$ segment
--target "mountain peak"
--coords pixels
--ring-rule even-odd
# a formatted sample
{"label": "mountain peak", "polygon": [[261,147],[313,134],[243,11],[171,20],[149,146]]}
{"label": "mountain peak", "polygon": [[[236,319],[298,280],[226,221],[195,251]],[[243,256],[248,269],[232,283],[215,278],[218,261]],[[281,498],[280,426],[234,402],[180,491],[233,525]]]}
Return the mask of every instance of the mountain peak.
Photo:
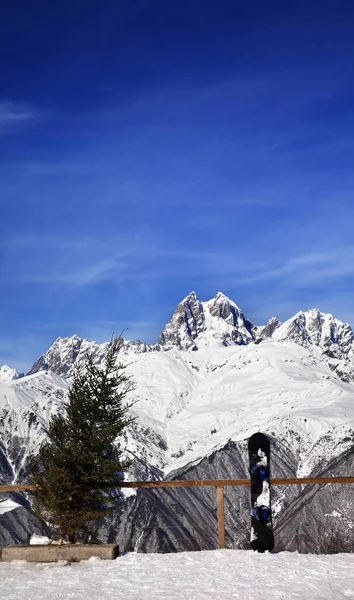
{"label": "mountain peak", "polygon": [[218,291],[215,295],[209,302],[213,302],[212,301],[219,303],[227,303],[234,306],[237,306],[231,299],[222,292],[220,291]]}
{"label": "mountain peak", "polygon": [[18,372],[15,368],[10,367],[7,365],[2,365],[4,366],[0,366],[0,382],[4,383],[8,383],[14,380],[18,379],[23,376],[23,374]]}
{"label": "mountain peak", "polygon": [[195,291],[191,291],[179,304],[183,304],[191,302],[199,302],[199,299]]}
{"label": "mountain peak", "polygon": [[100,361],[108,346],[108,342],[104,344],[98,344],[95,342],[90,342],[86,339],[81,338],[76,334],[72,336],[64,338],[58,337],[46,352],[37,359],[28,373],[30,375],[42,370],[50,370],[63,377],[68,377],[72,376],[75,362],[83,360],[87,354],[92,354]]}
{"label": "mountain peak", "polygon": [[273,335],[276,329],[281,326],[281,322],[275,317],[274,316],[269,319],[268,320],[265,326],[261,328],[259,333],[258,342],[263,340],[267,338],[271,338]]}
{"label": "mountain peak", "polygon": [[[310,349],[318,347],[323,355],[327,357],[331,369],[337,372],[338,376],[345,380],[352,377],[353,369],[352,363],[354,356],[354,335],[352,330],[348,323],[344,323],[329,313],[323,313],[319,310],[314,308],[304,312],[300,311],[276,328],[271,336],[274,341],[291,341]],[[338,361],[344,361],[342,365],[338,365]]]}
{"label": "mountain peak", "polygon": [[246,320],[242,312],[237,305],[221,292],[217,292],[213,298],[205,302],[200,301],[194,290],[178,305],[170,320],[166,325],[159,338],[159,344],[166,350],[176,347],[183,350],[196,350],[201,347],[213,345],[240,345],[247,344],[254,339],[254,325]]}

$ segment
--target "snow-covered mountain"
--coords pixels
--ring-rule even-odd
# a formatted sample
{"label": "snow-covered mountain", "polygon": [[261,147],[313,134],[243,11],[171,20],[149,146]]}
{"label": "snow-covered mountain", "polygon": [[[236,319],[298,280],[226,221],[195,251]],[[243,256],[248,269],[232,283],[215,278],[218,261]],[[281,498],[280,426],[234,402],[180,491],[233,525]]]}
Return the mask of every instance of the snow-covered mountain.
{"label": "snow-covered mountain", "polygon": [[[138,419],[129,432],[128,450],[138,456],[149,455],[148,465],[163,473],[178,469],[224,446],[230,439],[237,441],[247,439],[257,425],[258,429],[277,432],[283,440],[296,431],[300,440],[296,442],[297,462],[296,471],[300,476],[310,472],[318,457],[312,447],[323,436],[331,434],[331,443],[327,442],[327,451],[329,455],[342,450],[338,445],[354,424],[353,383],[342,382],[320,358],[292,342],[277,343],[271,341],[258,345],[205,348],[198,352],[180,351],[137,353],[131,356],[127,371],[137,385],[132,395],[135,402],[132,412]],[[35,450],[44,434],[47,423],[53,413],[63,409],[66,392],[69,386],[68,380],[50,371],[41,371],[0,386],[0,408],[3,428],[1,440],[9,460],[6,481],[19,481],[24,477],[22,455]],[[24,441],[21,453],[18,444],[14,456],[11,442],[15,437]],[[258,407],[255,416],[255,401]]]}
{"label": "snow-covered mountain", "polygon": [[8,365],[2,365],[4,366],[0,366],[0,383],[6,383],[14,380],[19,378],[23,376],[23,374],[19,373],[15,368],[7,366]]}
{"label": "snow-covered mountain", "polygon": [[[148,352],[161,351],[167,351],[176,348],[180,350],[194,350],[207,347],[234,345],[245,345],[255,340],[257,329],[252,323],[245,318],[243,313],[238,306],[219,291],[209,302],[201,302],[195,292],[191,292],[177,307],[171,318],[162,331],[156,344],[146,344],[140,341],[134,342],[125,340],[123,345],[122,354],[126,356]],[[86,340],[75,335],[68,338],[58,338],[52,345],[33,365],[28,374],[32,374],[40,370],[50,370],[61,376],[72,377],[74,365],[81,362],[87,353],[93,354],[95,362],[99,363],[103,360],[109,343],[99,344]]]}
{"label": "snow-covered mountain", "polygon": [[[204,302],[200,301],[195,292],[191,292],[177,307],[155,344],[146,344],[140,341],[134,342],[125,340],[121,354],[127,357],[147,352],[160,352],[175,349],[193,351],[209,348],[232,346],[244,346],[253,343],[257,344],[272,340],[279,342],[291,341],[308,349],[324,359],[330,367],[343,381],[354,381],[354,334],[349,325],[337,319],[332,314],[325,314],[316,309],[298,313],[282,324],[276,317],[271,317],[264,326],[257,326],[248,319],[237,305],[219,291],[211,300]],[[100,363],[103,359],[109,343],[99,344],[74,336],[67,338],[58,338],[52,345],[34,364],[28,374],[32,374],[40,370],[51,370],[64,377],[72,377],[74,365],[81,362],[87,353],[93,354],[96,362]]]}
{"label": "snow-covered mountain", "polygon": [[201,302],[195,292],[191,292],[177,307],[170,320],[166,325],[159,338],[159,344],[166,350],[175,347],[181,350],[194,350],[215,345],[222,345],[226,346],[231,344],[244,345],[252,342],[255,338],[255,327],[250,321],[246,320],[243,313],[239,307],[219,291],[209,302]]}
{"label": "snow-covered mountain", "polygon": [[21,482],[25,475],[26,461],[30,453],[35,453],[45,434],[47,424],[52,415],[65,408],[63,403],[68,387],[68,382],[53,373],[48,374],[43,371],[35,374],[17,379],[0,385],[0,480],[7,483],[14,483]]}
{"label": "snow-covered mountain", "polygon": [[40,357],[36,361],[27,375],[31,375],[39,371],[45,370],[49,370],[61,376],[65,377],[72,376],[73,366],[76,362],[81,362],[87,353],[92,353],[96,356],[103,357],[108,347],[108,342],[104,344],[99,344],[83,339],[76,335],[68,338],[58,338],[46,352]]}
{"label": "snow-covered mountain", "polygon": [[[43,370],[51,371],[65,378],[69,379],[73,377],[75,365],[82,363],[86,355],[92,355],[96,364],[102,364],[110,342],[99,344],[93,341],[89,341],[76,335],[66,338],[58,338],[46,352],[40,357],[35,362],[28,373],[29,376]],[[123,346],[121,352],[125,357],[135,354],[154,350],[158,349],[157,345],[146,344],[140,341],[132,342],[124,340]]]}
{"label": "snow-covered mountain", "polygon": [[341,379],[354,381],[354,335],[352,330],[348,323],[344,323],[330,314],[321,313],[318,309],[313,309],[305,312],[299,312],[293,317],[277,327],[272,334],[272,339],[276,341],[292,341],[314,351],[316,347],[319,348],[323,356],[327,361],[331,369],[337,372]]}
{"label": "snow-covered mountain", "polygon": [[[120,357],[128,363],[127,370],[136,383],[132,412],[138,418],[130,428],[124,441],[125,451],[135,460],[128,478],[138,480],[168,478],[188,479],[247,477],[247,438],[256,431],[261,429],[271,437],[273,452],[273,476],[304,476],[310,474],[351,474],[354,467],[354,431],[353,334],[349,326],[316,310],[299,313],[282,324],[274,317],[263,327],[253,325],[233,302],[220,293],[207,302],[201,302],[193,291],[179,305],[154,346],[125,341]],[[63,409],[74,366],[82,361],[86,352],[92,353],[99,364],[103,359],[109,343],[97,344],[75,336],[65,339],[59,338],[33,366],[29,375],[0,385],[0,481],[11,483],[24,480],[27,455],[36,451],[45,434],[46,426],[52,414]],[[215,513],[214,491],[210,490],[142,490],[135,494],[129,493],[114,519],[102,526],[100,535],[111,541],[117,537],[122,548],[155,551],[210,547],[215,543],[216,529],[205,533],[206,524]],[[336,530],[337,537],[354,525],[354,505],[347,485],[337,490],[335,505],[329,488],[299,488],[274,489],[273,507],[279,532],[278,539],[290,549],[315,549],[319,547],[319,527],[325,502],[327,519]],[[226,495],[227,533],[230,545],[242,545],[248,531],[248,498],[246,489],[229,488]],[[28,513],[21,517],[25,507],[16,509],[17,523],[28,522]],[[183,530],[193,537],[194,543],[180,541],[179,533]],[[296,521],[299,535],[294,537],[291,527]],[[303,520],[304,513],[310,532],[310,541]],[[291,521],[287,520],[291,511],[297,516]],[[341,518],[330,517],[334,509]],[[0,532],[0,542],[9,539]]]}

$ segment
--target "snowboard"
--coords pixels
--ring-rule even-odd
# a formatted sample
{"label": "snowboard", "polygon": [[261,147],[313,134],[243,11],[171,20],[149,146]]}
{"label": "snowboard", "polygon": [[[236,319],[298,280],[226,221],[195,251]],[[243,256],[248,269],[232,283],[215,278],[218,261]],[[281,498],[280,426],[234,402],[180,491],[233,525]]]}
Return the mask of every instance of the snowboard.
{"label": "snowboard", "polygon": [[251,436],[248,441],[249,463],[251,486],[251,546],[253,550],[260,552],[271,551],[274,546],[274,539],[272,523],[270,491],[270,442],[266,435],[259,432]]}

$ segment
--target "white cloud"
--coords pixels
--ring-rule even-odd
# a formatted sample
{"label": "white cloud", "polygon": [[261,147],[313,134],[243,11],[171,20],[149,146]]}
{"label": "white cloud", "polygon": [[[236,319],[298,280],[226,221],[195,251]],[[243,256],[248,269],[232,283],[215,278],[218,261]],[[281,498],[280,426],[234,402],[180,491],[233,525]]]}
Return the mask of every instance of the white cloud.
{"label": "white cloud", "polygon": [[19,104],[14,102],[8,102],[0,101],[0,132],[5,132],[16,127],[34,119],[35,117],[35,113],[23,104]]}
{"label": "white cloud", "polygon": [[350,277],[354,275],[354,246],[346,246],[323,250],[323,252],[309,252],[288,258],[281,263],[269,265],[269,262],[249,275],[242,279],[241,283],[255,283],[264,281],[281,280],[290,287],[309,286],[321,285],[333,280],[345,277]]}
{"label": "white cloud", "polygon": [[120,234],[118,238],[109,237],[102,239],[96,239],[92,237],[72,238],[56,236],[15,236],[2,239],[2,263],[0,267],[2,284],[52,284],[67,285],[73,287],[82,287],[105,281],[111,281],[122,284],[133,279],[145,280],[146,276],[146,259],[151,256],[151,240],[147,233],[134,231]]}

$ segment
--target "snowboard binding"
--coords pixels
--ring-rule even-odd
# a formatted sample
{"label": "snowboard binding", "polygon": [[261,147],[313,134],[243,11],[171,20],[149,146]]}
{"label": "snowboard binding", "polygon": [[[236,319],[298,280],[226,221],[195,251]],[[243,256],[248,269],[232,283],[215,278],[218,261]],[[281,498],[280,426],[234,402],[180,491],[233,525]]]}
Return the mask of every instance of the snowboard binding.
{"label": "snowboard binding", "polygon": [[263,505],[259,506],[254,506],[251,511],[251,515],[263,524],[270,523],[271,521],[271,512],[270,508]]}
{"label": "snowboard binding", "polygon": [[269,479],[270,475],[270,471],[268,467],[256,464],[252,464],[250,468],[250,472],[251,476],[259,477],[262,481],[265,480]]}

